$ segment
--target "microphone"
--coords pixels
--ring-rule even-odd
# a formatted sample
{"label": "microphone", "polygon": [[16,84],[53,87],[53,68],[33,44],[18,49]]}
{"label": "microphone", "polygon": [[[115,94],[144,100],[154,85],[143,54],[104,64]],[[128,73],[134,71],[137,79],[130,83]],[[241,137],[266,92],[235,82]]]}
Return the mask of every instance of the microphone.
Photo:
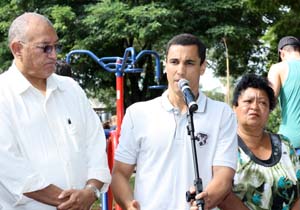
{"label": "microphone", "polygon": [[198,108],[198,106],[196,102],[195,103],[195,98],[189,86],[189,81],[185,79],[180,79],[178,83],[178,86],[179,88],[182,92],[183,93],[186,104],[188,107],[190,112],[195,112]]}

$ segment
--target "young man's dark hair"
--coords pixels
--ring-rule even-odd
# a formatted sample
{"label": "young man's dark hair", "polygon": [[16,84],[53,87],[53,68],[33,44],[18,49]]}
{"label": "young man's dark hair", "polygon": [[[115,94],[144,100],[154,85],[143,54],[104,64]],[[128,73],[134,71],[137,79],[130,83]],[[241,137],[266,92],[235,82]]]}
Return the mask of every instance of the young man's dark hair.
{"label": "young man's dark hair", "polygon": [[166,50],[166,56],[168,56],[168,52],[170,47],[173,45],[184,45],[182,46],[191,45],[197,45],[198,48],[198,52],[200,60],[200,64],[201,64],[205,61],[206,55],[206,46],[195,36],[194,35],[185,33],[186,34],[180,34],[174,37],[167,43]]}

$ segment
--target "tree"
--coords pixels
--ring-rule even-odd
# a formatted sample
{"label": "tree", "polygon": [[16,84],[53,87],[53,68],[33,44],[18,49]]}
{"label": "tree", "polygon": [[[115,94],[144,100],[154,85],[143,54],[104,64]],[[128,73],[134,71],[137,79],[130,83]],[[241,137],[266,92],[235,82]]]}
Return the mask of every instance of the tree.
{"label": "tree", "polygon": [[[185,32],[194,34],[200,37],[209,48],[207,56],[216,76],[225,76],[226,70],[224,38],[225,37],[229,53],[230,72],[233,79],[246,72],[256,72],[260,74],[265,74],[271,62],[276,59],[276,49],[276,45],[280,37],[288,31],[292,35],[299,35],[299,5],[297,0],[267,0],[263,1],[253,0],[238,1],[234,0],[176,0],[154,1],[146,0],[142,1],[124,0],[55,0],[51,1],[31,0],[1,0],[0,5],[0,62],[0,71],[7,69],[11,62],[12,57],[7,47],[7,31],[12,19],[26,11],[36,11],[47,16],[54,24],[64,48],[58,58],[63,59],[68,52],[73,49],[86,49],[95,53],[98,57],[109,56],[123,56],[124,50],[128,47],[134,47],[137,53],[145,49],[156,50],[164,60],[164,47],[167,41],[174,35]],[[75,75],[80,84],[90,96],[99,98],[103,102],[108,96],[102,92],[113,92],[115,85],[115,75],[107,73],[95,62],[86,56],[73,58],[72,63]],[[147,87],[155,84],[154,77],[154,65],[152,56],[147,56],[139,62],[138,67],[143,67],[145,72],[125,75],[125,107],[136,101],[146,100],[159,95],[161,91],[154,92]],[[288,27],[290,22],[296,27]],[[165,78],[160,83],[166,84]],[[111,98],[115,97],[114,93]]]}
{"label": "tree", "polygon": [[248,0],[248,4],[251,9],[259,12],[264,21],[268,23],[266,28],[264,30],[264,35],[260,38],[264,41],[265,45],[270,45],[269,49],[265,55],[266,60],[264,72],[268,71],[269,68],[272,63],[277,62],[278,58],[277,45],[280,39],[285,36],[290,35],[297,37],[299,37],[300,31],[300,19],[298,18],[300,11],[300,5],[298,0],[267,0],[263,1],[255,0]]}
{"label": "tree", "polygon": [[[135,3],[123,3],[119,1],[104,1],[96,4],[87,6],[85,10],[87,15],[82,19],[82,24],[85,29],[84,39],[75,42],[75,47],[81,48],[82,46],[96,53],[98,57],[107,56],[122,56],[126,48],[133,46],[138,53],[142,50],[152,50],[153,46],[157,39],[164,31],[174,29],[174,24],[169,20],[174,13],[162,7],[160,3],[141,4]],[[134,102],[148,99],[153,97],[151,90],[147,87],[154,84],[154,68],[153,59],[150,57],[146,57],[140,62],[138,67],[144,68],[144,73],[130,74],[125,75],[126,81],[124,85],[125,101],[126,106]],[[114,74],[110,77],[106,77],[107,81],[102,80],[100,85],[105,85],[104,81],[111,85],[114,80]],[[105,72],[99,78],[105,78],[104,76]],[[107,55],[109,51],[111,55]]]}
{"label": "tree", "polygon": [[281,120],[281,110],[279,105],[277,105],[274,110],[270,113],[268,122],[266,128],[269,131],[275,133],[277,133],[279,129],[279,127]]}

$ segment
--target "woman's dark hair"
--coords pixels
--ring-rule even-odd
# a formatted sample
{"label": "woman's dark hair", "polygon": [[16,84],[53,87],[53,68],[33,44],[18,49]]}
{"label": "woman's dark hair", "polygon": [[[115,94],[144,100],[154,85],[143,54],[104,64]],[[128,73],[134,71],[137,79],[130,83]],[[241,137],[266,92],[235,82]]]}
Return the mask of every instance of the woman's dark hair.
{"label": "woman's dark hair", "polygon": [[232,105],[237,106],[238,106],[238,99],[242,92],[249,88],[254,88],[265,91],[267,93],[269,101],[270,107],[270,111],[271,111],[275,108],[276,104],[276,100],[275,97],[274,92],[267,78],[253,74],[247,74],[243,76],[242,77],[236,86],[234,90],[233,96]]}

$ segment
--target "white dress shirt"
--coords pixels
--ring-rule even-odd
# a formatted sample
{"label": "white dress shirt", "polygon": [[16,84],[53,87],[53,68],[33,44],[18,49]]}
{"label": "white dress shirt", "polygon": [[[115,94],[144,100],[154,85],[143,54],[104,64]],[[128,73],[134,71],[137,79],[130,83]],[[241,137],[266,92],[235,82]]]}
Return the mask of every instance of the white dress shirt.
{"label": "white dress shirt", "polygon": [[53,74],[47,79],[47,87],[46,96],[33,87],[13,63],[9,70],[0,75],[0,190],[0,202],[4,210],[30,210],[53,210],[57,208],[32,200],[22,194],[42,189],[51,183],[63,189],[77,188],[82,189],[88,179],[97,179],[105,184],[101,190],[106,191],[111,178],[109,169],[107,164],[106,143],[104,132],[98,117],[91,107],[85,93],[73,79]]}

